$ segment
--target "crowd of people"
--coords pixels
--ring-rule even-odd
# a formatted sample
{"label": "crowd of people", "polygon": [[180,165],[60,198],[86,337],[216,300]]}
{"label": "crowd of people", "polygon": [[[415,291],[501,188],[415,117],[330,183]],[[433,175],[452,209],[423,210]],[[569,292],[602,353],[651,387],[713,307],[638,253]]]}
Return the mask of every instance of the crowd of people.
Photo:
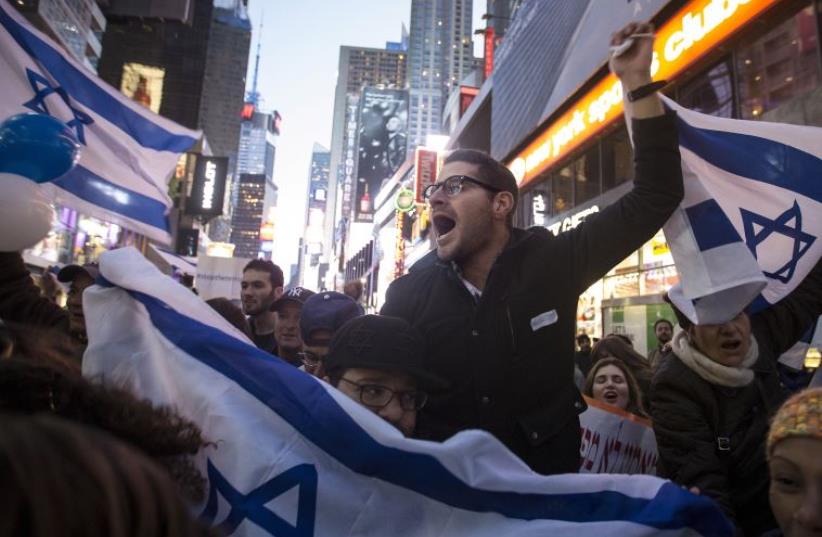
{"label": "crowd of people", "polygon": [[[788,297],[755,315],[744,311],[722,324],[699,325],[688,319],[676,298],[669,298],[676,319],[657,319],[653,327],[657,343],[646,358],[625,334],[609,334],[594,342],[585,334],[575,335],[577,296],[655,233],[679,204],[684,195],[674,113],[665,110],[650,84],[651,44],[641,38],[629,52],[611,60],[611,70],[622,80],[635,151],[636,182],[629,194],[557,238],[541,227],[524,230],[512,226],[519,190],[510,170],[481,151],[463,149],[446,156],[438,182],[427,188],[437,247],[390,286],[380,314],[365,314],[360,282],[349,282],[344,293],[285,287],[282,270],[272,261],[253,260],[244,267],[240,297],[213,298],[207,303],[258,348],[329,384],[410,437],[441,442],[467,428],[489,431],[537,474],[577,473],[580,463],[580,417],[590,399],[651,421],[659,452],[659,474],[689,490],[716,500],[743,536],[822,534],[822,387],[785,385],[778,360],[822,314],[822,269],[819,264]],[[18,252],[0,253],[0,459],[1,535],[215,535],[193,518],[185,504],[203,501],[205,481],[189,458],[215,439],[204,438],[196,424],[174,411],[136,398],[126,386],[114,388],[83,377],[79,369],[87,341],[82,295],[101,276],[95,264],[66,266],[55,277],[69,288],[65,309],[34,284]],[[616,46],[632,35],[653,33],[648,25],[631,24],[612,38]]]}

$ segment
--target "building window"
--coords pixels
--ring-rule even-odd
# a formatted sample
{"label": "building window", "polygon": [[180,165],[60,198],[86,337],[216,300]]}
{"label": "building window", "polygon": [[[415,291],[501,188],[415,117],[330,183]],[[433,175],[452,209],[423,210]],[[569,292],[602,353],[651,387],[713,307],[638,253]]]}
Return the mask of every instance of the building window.
{"label": "building window", "polygon": [[813,6],[809,5],[805,8],[749,45],[740,48],[736,55],[736,63],[739,80],[739,86],[741,117],[747,119],[759,118],[768,111],[775,109],[794,97],[804,94],[819,86],[821,80],[817,21]]}
{"label": "building window", "polygon": [[627,181],[634,179],[633,154],[626,127],[624,125],[604,139],[601,144],[602,191],[605,192]]}
{"label": "building window", "polygon": [[573,163],[575,170],[575,205],[579,205],[600,195],[600,149],[598,143],[591,148],[581,157]]}
{"label": "building window", "polygon": [[678,102],[684,107],[702,113],[729,118],[734,116],[734,101],[732,75],[730,60],[726,59],[715,65],[682,86],[678,93]]}
{"label": "building window", "polygon": [[571,163],[570,165],[563,168],[553,175],[552,182],[552,186],[553,214],[555,215],[569,210],[574,207],[573,194],[573,187],[575,171],[575,163]]}

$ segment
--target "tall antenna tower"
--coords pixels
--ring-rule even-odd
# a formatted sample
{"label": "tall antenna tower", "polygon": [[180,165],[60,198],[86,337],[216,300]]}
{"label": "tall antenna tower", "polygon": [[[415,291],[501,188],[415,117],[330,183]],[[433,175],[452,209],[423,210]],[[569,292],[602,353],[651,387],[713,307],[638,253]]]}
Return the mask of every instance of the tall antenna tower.
{"label": "tall antenna tower", "polygon": [[260,56],[261,43],[263,27],[264,11],[261,15],[256,55],[254,72],[251,91],[247,94],[247,101],[255,105],[258,105],[260,100],[260,95],[258,91],[258,79]]}

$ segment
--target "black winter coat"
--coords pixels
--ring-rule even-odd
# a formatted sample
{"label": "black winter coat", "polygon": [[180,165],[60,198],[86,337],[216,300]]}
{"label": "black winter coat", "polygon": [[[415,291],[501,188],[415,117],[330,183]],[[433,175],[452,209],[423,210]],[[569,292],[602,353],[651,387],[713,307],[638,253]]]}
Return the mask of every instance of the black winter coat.
{"label": "black winter coat", "polygon": [[417,429],[420,436],[441,441],[462,430],[478,428],[491,432],[535,471],[548,474],[578,471],[580,433],[578,415],[586,407],[574,383],[574,340],[578,295],[641,245],[661,227],[683,197],[683,189],[674,113],[654,118],[633,121],[636,179],[633,190],[605,209],[588,217],[579,227],[555,237],[546,228],[514,229],[509,243],[490,270],[481,299],[476,303],[451,264],[438,261],[434,251],[389,287],[382,314],[405,318],[426,336],[426,368],[452,382],[449,392],[431,397],[418,416]]}
{"label": "black winter coat", "polygon": [[796,290],[777,304],[750,317],[752,333],[758,344],[759,356],[753,367],[755,378],[751,384],[740,388],[730,388],[709,383],[688,367],[674,353],[661,362],[653,379],[651,412],[660,456],[659,474],[687,487],[697,486],[702,493],[716,500],[747,536],[756,536],[776,526],[769,504],[768,495],[769,480],[765,454],[765,444],[770,419],[784,400],[786,393],[780,383],[776,367],[777,358],[793,345],[814,322],[822,310],[822,271],[819,264]]}

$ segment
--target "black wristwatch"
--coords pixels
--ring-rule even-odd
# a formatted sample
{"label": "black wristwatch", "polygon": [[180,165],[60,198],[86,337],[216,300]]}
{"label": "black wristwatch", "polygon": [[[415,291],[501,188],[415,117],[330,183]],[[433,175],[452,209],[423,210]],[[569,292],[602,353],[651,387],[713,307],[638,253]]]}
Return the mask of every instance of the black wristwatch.
{"label": "black wristwatch", "polygon": [[646,84],[628,92],[626,95],[629,102],[634,102],[650,95],[664,88],[669,83],[665,80],[659,80],[661,81],[656,81]]}

